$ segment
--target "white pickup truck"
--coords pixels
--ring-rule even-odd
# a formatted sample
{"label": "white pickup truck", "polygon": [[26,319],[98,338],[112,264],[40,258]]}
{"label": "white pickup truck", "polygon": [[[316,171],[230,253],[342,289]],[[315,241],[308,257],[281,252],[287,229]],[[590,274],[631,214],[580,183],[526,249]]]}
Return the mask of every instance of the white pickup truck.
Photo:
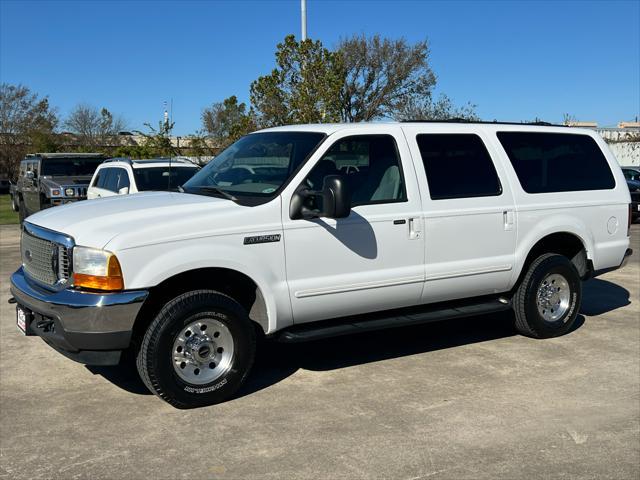
{"label": "white pickup truck", "polygon": [[621,266],[629,254],[630,195],[623,174],[603,140],[591,131],[561,127],[492,123],[413,123],[299,125],[267,129],[245,136],[210,162],[177,192],[152,192],[80,202],[40,212],[26,219],[21,237],[22,266],[11,278],[12,302],[17,303],[17,324],[26,335],[38,335],[66,356],[88,364],[117,364],[123,351],[134,352],[141,377],[150,390],[176,407],[186,408],[224,401],[240,387],[253,365],[256,339],[262,335],[291,343],[513,308],[516,330],[535,339],[560,335],[570,330],[581,307],[581,280]]}

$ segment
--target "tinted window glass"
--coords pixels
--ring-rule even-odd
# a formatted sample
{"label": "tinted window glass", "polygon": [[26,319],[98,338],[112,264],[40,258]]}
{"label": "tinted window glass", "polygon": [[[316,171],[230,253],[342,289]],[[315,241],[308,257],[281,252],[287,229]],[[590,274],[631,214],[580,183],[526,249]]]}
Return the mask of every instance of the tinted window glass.
{"label": "tinted window glass", "polygon": [[272,198],[292,176],[324,138],[325,134],[312,132],[286,132],[270,132],[250,134],[242,138],[230,146],[217,156],[184,185],[186,192],[206,194],[213,190],[207,187],[215,187],[215,190],[223,190],[237,197]]}
{"label": "tinted window glass", "polygon": [[110,172],[114,169],[110,168],[105,168],[100,171],[100,176],[96,185],[98,188],[102,188],[105,189],[110,175]]}
{"label": "tinted window glass", "polygon": [[130,183],[129,176],[128,172],[124,169],[118,169],[122,171],[121,172],[118,182],[118,190],[119,190],[126,187],[130,187]]}
{"label": "tinted window glass", "polygon": [[502,189],[493,162],[482,140],[476,134],[420,134],[416,138],[425,169],[431,198],[435,200],[443,199],[477,197],[501,195]]}
{"label": "tinted window glass", "polygon": [[42,175],[55,176],[92,176],[95,170],[104,160],[103,158],[47,158],[42,160]]}
{"label": "tinted window glass", "polygon": [[586,135],[531,132],[498,132],[498,136],[515,170],[522,188],[529,193],[559,192],[608,189],[615,188],[615,181],[606,159],[597,144],[591,137]]}
{"label": "tinted window glass", "polygon": [[100,170],[96,173],[96,174],[91,185],[93,187],[98,187],[100,182],[101,176],[102,175],[104,174],[104,169]]}
{"label": "tinted window glass", "polygon": [[113,192],[117,192],[118,188],[118,182],[122,169],[116,168],[110,168],[106,179],[104,188]]}
{"label": "tinted window glass", "polygon": [[198,171],[198,167],[174,167],[170,169],[168,167],[156,167],[134,168],[134,176],[138,190],[142,191],[157,190],[155,191],[175,190],[186,182]]}
{"label": "tinted window glass", "polygon": [[317,190],[322,190],[324,178],[329,175],[344,175],[350,188],[352,199],[352,206],[401,201],[406,199],[403,177],[395,140],[390,135],[363,135],[344,138],[333,144],[311,171],[306,181],[310,188]]}

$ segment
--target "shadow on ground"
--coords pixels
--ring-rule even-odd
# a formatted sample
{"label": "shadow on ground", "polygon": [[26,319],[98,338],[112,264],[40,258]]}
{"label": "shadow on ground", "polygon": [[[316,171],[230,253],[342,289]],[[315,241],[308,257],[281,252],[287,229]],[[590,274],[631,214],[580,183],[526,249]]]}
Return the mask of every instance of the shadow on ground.
{"label": "shadow on ground", "polygon": [[[515,335],[512,312],[449,320],[435,323],[370,332],[299,344],[283,344],[272,341],[262,341],[259,346],[254,367],[245,384],[237,394],[237,398],[254,393],[282,381],[300,369],[325,371],[424,353],[503,338]],[[584,284],[583,305],[575,324],[570,333],[580,328],[585,322],[585,315],[590,316],[602,314],[629,304],[629,291],[606,280],[594,279]],[[116,367],[87,367],[92,373],[100,375],[117,386],[131,393],[144,395],[150,394],[137,375],[134,362],[130,361],[124,365]]]}

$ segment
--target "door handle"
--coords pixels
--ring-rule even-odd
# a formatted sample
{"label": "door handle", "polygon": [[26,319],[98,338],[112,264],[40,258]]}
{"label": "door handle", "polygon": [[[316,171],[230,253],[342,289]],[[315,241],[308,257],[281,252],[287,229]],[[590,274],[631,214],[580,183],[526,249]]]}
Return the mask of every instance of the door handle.
{"label": "door handle", "polygon": [[409,239],[412,240],[419,239],[421,236],[421,231],[419,226],[420,224],[418,219],[413,218],[409,218],[408,223],[409,221]]}
{"label": "door handle", "polygon": [[503,221],[504,229],[505,231],[509,231],[513,230],[514,224],[514,212],[509,210],[510,211],[503,211]]}

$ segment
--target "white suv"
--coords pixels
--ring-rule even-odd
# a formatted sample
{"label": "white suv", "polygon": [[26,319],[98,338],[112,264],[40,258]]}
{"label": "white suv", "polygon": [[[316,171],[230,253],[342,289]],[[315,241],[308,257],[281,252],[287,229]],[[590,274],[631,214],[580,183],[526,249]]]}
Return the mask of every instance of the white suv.
{"label": "white suv", "polygon": [[300,342],[339,335],[513,309],[516,330],[535,339],[561,335],[572,329],[581,304],[582,280],[621,266],[629,255],[630,196],[621,169],[602,139],[592,131],[562,127],[490,123],[379,123],[373,124],[305,125],[274,128],[250,134],[226,149],[176,192],[151,192],[94,202],[81,202],[39,212],[23,223],[22,250],[23,266],[11,277],[11,291],[17,306],[18,325],[28,335],[38,335],[65,355],[88,364],[116,364],[125,350],[136,355],[138,372],[149,389],[172,405],[183,408],[220,402],[230,397],[243,383],[253,363],[257,337],[266,336],[286,342]]}
{"label": "white suv", "polygon": [[91,180],[87,193],[87,198],[92,199],[118,195],[137,193],[143,191],[159,191],[176,190],[198,171],[199,167],[186,160],[175,158],[160,158],[145,160],[133,160],[125,158],[113,158],[105,161],[97,168]]}

